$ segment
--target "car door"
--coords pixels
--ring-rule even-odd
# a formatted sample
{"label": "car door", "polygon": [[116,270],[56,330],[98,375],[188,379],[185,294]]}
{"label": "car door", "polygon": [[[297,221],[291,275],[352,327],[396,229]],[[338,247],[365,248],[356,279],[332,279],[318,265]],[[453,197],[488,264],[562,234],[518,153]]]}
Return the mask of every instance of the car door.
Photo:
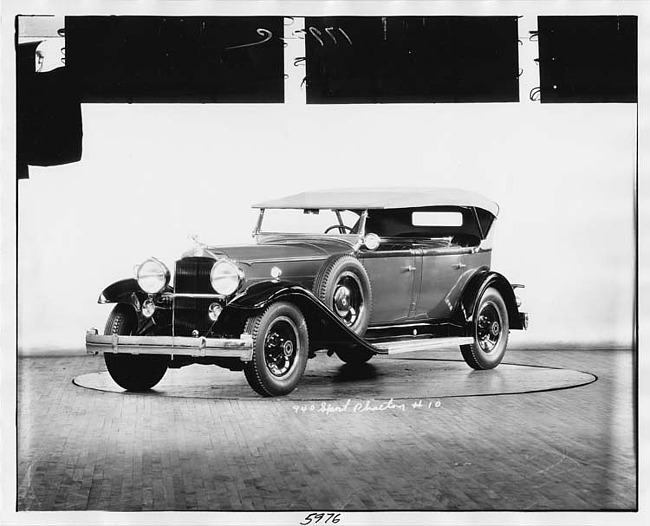
{"label": "car door", "polygon": [[424,249],[422,255],[422,278],[419,289],[416,293],[417,297],[415,311],[412,316],[417,319],[445,320],[449,318],[453,310],[459,301],[466,284],[473,274],[479,270],[490,266],[491,250],[478,250],[474,248],[459,247],[446,249]]}
{"label": "car door", "polygon": [[416,252],[408,244],[392,243],[382,243],[375,251],[361,250],[359,257],[369,276],[373,295],[373,304],[370,325],[377,325],[401,322],[407,320],[412,309],[414,280],[418,269],[416,262]]}
{"label": "car door", "polygon": [[421,236],[419,246],[421,250],[420,270],[421,280],[419,286],[415,290],[415,306],[411,313],[411,317],[416,320],[434,320],[443,321],[449,318],[457,303],[467,282],[484,260],[489,264],[489,256],[485,259],[478,255],[478,245],[482,236],[474,210],[468,207],[440,207],[436,209],[414,211],[411,218],[414,228],[419,227]]}
{"label": "car door", "polygon": [[459,298],[465,284],[473,272],[468,271],[469,267],[466,258],[471,249],[457,247],[444,249],[438,248],[426,248],[422,249],[421,270],[421,281],[419,289],[416,293],[415,307],[411,314],[414,319],[422,319],[443,320],[449,317]]}

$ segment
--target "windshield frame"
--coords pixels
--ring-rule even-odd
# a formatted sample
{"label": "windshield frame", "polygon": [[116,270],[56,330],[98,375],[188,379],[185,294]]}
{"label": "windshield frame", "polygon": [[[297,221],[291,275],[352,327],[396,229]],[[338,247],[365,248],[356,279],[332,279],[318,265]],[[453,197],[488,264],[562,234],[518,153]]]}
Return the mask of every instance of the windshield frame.
{"label": "windshield frame", "polygon": [[[348,239],[350,238],[359,239],[363,239],[365,235],[365,228],[368,211],[364,209],[360,214],[359,231],[355,233],[322,234],[303,232],[305,233],[285,232],[267,232],[262,230],[262,226],[266,209],[260,207],[258,217],[252,234],[254,238],[260,235],[271,236],[304,237],[318,237],[322,236],[335,238],[336,237]],[[329,208],[324,210],[330,210],[334,213],[338,220],[340,225],[345,226],[342,219],[341,212],[346,211],[359,212],[359,210],[351,210],[347,208]],[[301,208],[270,208],[273,210],[302,210],[303,212],[307,209]]]}

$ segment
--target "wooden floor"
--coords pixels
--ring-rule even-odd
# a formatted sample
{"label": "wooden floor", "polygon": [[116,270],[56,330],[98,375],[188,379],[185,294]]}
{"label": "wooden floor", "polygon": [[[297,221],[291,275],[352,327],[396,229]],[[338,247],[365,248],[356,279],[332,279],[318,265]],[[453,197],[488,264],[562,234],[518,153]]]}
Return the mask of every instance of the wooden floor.
{"label": "wooden floor", "polygon": [[[374,394],[364,401],[363,391],[355,391],[354,404],[364,404],[359,410],[343,409],[348,398],[343,390],[340,400],[314,401],[258,398],[215,399],[136,395],[93,390],[73,385],[72,378],[105,369],[100,357],[20,358],[18,365],[18,510],[535,510],[633,510],[636,506],[632,352],[583,349],[563,350],[508,351],[507,362],[568,368],[593,373],[599,380],[577,388],[499,396],[447,397],[389,401]],[[437,353],[430,356],[458,359],[458,353]]]}

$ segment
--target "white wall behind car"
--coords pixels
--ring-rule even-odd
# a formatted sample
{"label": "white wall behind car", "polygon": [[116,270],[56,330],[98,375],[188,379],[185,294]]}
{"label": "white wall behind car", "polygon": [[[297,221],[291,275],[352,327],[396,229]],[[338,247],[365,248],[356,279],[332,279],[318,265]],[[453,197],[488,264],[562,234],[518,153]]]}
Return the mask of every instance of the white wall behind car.
{"label": "white wall behind car", "polygon": [[23,352],[83,349],[86,327],[102,327],[111,307],[95,303],[101,290],[114,281],[132,276],[134,264],[153,254],[170,265],[191,245],[187,234],[196,233],[206,244],[248,243],[256,215],[250,203],[307,189],[354,186],[451,186],[480,191],[500,204],[492,265],[512,282],[525,283],[524,308],[530,313],[531,325],[527,333],[514,332],[510,341],[522,346],[563,342],[627,345],[632,340],[634,249],[633,211],[636,144],[636,107],[631,104],[580,104],[546,105],[526,100],[512,104],[346,105],[98,105],[82,105],[84,133],[82,162],[56,167],[30,168],[31,179],[19,182],[19,349]]}

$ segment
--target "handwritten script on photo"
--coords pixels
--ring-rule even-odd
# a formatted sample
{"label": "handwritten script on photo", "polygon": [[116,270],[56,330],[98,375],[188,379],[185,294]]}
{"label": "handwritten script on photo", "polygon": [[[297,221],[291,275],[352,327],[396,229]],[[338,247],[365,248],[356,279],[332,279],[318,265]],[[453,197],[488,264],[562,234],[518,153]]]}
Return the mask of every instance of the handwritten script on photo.
{"label": "handwritten script on photo", "polygon": [[436,409],[440,408],[442,404],[440,400],[425,401],[421,400],[405,401],[395,401],[392,397],[390,400],[384,401],[374,399],[355,401],[348,399],[344,402],[314,402],[302,404],[293,404],[292,408],[296,414],[303,413],[320,413],[328,415],[336,413],[357,413],[355,414],[391,411],[399,411],[403,412],[415,410],[421,410]]}

